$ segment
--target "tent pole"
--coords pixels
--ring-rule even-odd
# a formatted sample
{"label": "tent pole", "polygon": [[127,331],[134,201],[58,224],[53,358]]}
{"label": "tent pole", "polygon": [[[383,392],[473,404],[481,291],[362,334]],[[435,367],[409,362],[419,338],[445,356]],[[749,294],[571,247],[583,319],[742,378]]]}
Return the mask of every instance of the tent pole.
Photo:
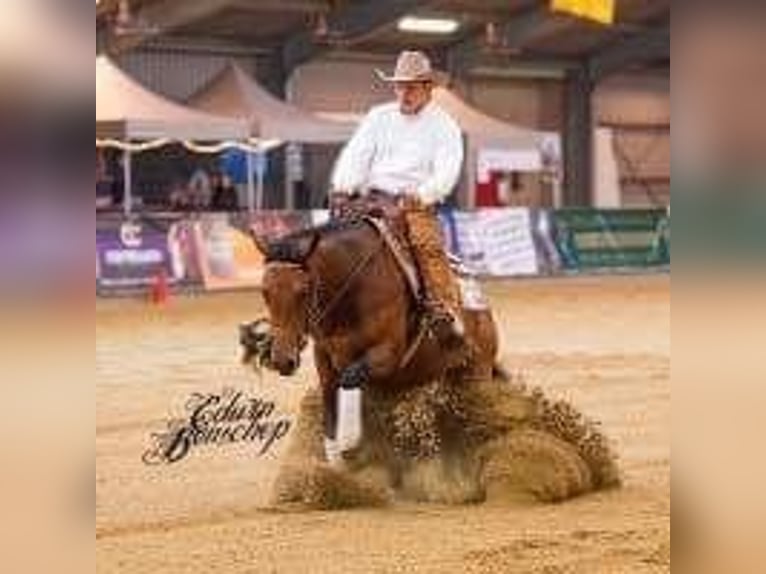
{"label": "tent pole", "polygon": [[248,212],[252,214],[255,209],[255,194],[253,174],[253,152],[249,150],[246,152],[247,164],[247,206]]}
{"label": "tent pole", "polygon": [[290,165],[289,152],[286,150],[285,155],[284,186],[285,196],[285,203],[283,208],[287,210],[292,210],[294,205],[294,190],[293,181],[291,180]]}
{"label": "tent pole", "polygon": [[471,209],[475,209],[477,199],[476,195],[477,175],[477,168],[478,152],[476,147],[469,141],[466,147],[466,160],[467,196],[467,204],[464,208]]}
{"label": "tent pole", "polygon": [[127,148],[123,152],[123,207],[125,216],[129,216],[132,212],[133,203],[132,190],[132,168],[131,163],[132,157],[131,153]]}
{"label": "tent pole", "polygon": [[[258,171],[258,186],[256,189],[256,196],[257,198],[256,205],[259,210],[263,209],[263,185],[264,169],[262,164],[260,169]],[[262,160],[265,161],[265,158]]]}
{"label": "tent pole", "polygon": [[562,201],[563,192],[561,179],[558,171],[551,170],[551,176],[553,183],[553,208],[561,208],[563,205],[563,199]]}
{"label": "tent pole", "polygon": [[257,153],[259,153],[257,175],[256,202],[256,206],[259,211],[263,209],[264,199],[264,183],[266,159],[266,150],[262,150]]}

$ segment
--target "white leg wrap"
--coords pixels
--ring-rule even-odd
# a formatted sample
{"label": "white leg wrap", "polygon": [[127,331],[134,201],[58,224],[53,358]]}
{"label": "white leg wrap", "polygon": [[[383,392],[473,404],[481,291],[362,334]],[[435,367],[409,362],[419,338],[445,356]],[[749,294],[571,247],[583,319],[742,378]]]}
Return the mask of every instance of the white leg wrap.
{"label": "white leg wrap", "polygon": [[344,452],[357,446],[361,440],[362,436],[362,390],[358,388],[352,389],[347,389],[339,388],[337,396],[337,418],[336,439],[340,452]]}

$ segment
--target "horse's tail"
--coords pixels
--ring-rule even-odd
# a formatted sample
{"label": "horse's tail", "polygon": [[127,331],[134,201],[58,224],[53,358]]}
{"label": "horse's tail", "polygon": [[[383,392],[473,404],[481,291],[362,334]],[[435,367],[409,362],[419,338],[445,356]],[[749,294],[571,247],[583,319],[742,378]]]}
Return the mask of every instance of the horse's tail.
{"label": "horse's tail", "polygon": [[506,368],[498,362],[494,362],[492,368],[492,375],[493,379],[498,379],[503,382],[509,382],[513,379],[510,374]]}

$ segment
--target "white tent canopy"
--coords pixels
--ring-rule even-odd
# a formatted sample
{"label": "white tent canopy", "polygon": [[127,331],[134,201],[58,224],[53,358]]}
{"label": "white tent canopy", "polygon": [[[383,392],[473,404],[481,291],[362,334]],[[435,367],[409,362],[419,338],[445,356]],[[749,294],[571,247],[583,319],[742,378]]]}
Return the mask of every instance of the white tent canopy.
{"label": "white tent canopy", "polygon": [[[449,89],[439,86],[434,91],[433,100],[456,121],[465,137],[467,146],[465,168],[464,190],[467,194],[464,199],[468,205],[474,205],[474,182],[483,178],[487,169],[507,168],[516,171],[521,163],[524,167],[523,171],[538,171],[543,168],[548,169],[546,162],[551,148],[558,149],[558,135],[554,133],[538,131],[517,126],[492,117],[474,108]],[[353,113],[323,113],[322,117],[358,122],[362,117]]]}
{"label": "white tent canopy", "polygon": [[443,87],[437,87],[434,91],[434,101],[452,116],[466,136],[472,146],[476,148],[487,147],[492,148],[515,149],[538,150],[544,139],[543,133],[513,125],[494,118],[472,107],[450,90]]}
{"label": "white tent canopy", "polygon": [[546,163],[544,156],[546,149],[551,147],[551,138],[557,139],[555,134],[527,129],[494,118],[472,107],[453,92],[443,87],[437,87],[434,92],[434,101],[452,116],[465,135],[467,142],[465,181],[467,195],[465,199],[468,205],[475,205],[475,191],[474,182],[483,180],[487,177],[489,169],[505,169],[513,171],[540,171]]}
{"label": "white tent canopy", "polygon": [[96,61],[96,137],[132,141],[147,141],[160,139],[217,141],[246,139],[250,133],[245,122],[201,112],[176,103],[145,88],[120,69],[105,56],[97,56]]}
{"label": "white tent canopy", "polygon": [[229,65],[205,87],[191,98],[189,103],[200,110],[246,120],[250,125],[252,135],[265,140],[275,140],[300,143],[339,143],[348,140],[356,129],[356,123],[326,119],[280,100],[272,95],[234,63]]}

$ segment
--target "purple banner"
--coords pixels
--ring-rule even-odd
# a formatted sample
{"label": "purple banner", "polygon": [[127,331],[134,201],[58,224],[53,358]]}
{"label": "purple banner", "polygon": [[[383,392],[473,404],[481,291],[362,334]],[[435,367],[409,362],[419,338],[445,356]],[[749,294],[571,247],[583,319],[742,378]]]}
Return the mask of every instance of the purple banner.
{"label": "purple banner", "polygon": [[137,287],[153,283],[160,272],[164,272],[169,283],[178,281],[179,277],[177,265],[173,262],[167,229],[141,221],[101,222],[97,227],[96,234],[97,260],[97,282],[100,287]]}

